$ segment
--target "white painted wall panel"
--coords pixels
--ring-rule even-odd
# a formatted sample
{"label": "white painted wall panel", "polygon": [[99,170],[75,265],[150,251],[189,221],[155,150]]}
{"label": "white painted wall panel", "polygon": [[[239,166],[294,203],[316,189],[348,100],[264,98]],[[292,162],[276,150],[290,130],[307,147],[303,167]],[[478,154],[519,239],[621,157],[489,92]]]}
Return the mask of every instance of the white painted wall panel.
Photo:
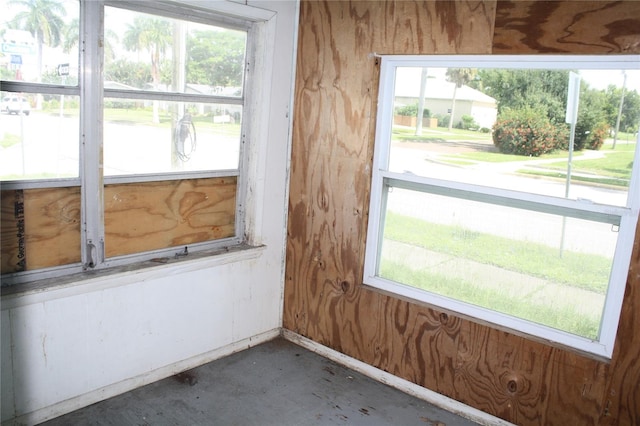
{"label": "white painted wall panel", "polygon": [[0,407],[0,412],[2,415],[2,419],[14,417],[14,401],[13,378],[11,339],[11,327],[9,311],[2,310],[0,317],[0,336],[1,340],[0,349],[0,388],[1,392]]}

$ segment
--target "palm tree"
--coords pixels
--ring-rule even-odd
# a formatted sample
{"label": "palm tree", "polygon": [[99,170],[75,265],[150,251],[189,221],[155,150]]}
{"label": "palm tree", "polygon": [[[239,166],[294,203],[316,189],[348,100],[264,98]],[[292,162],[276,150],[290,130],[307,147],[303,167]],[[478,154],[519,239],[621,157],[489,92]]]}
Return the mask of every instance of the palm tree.
{"label": "palm tree", "polygon": [[[126,49],[132,51],[149,51],[151,56],[151,70],[154,90],[157,90],[160,82],[160,62],[166,50],[172,44],[172,36],[171,27],[169,21],[163,19],[138,16],[134,20],[132,24],[127,24],[127,29],[124,34],[123,43]],[[153,122],[159,124],[158,101],[153,101]]]}
{"label": "palm tree", "polygon": [[453,94],[451,112],[448,129],[450,132],[452,129],[454,117],[457,89],[468,83],[474,79],[477,73],[477,70],[472,68],[449,68],[446,72],[446,77],[447,81],[454,83],[454,90]]}
{"label": "palm tree", "polygon": [[[30,32],[35,39],[37,44],[37,82],[41,82],[42,72],[42,66],[43,46],[46,45],[53,47],[59,46],[61,39],[61,32],[64,26],[64,22],[63,17],[66,16],[66,10],[63,4],[58,0],[10,0],[9,4],[24,9],[15,15],[13,22],[22,29]],[[41,106],[41,98],[39,95],[38,100],[38,110]]]}
{"label": "palm tree", "polygon": [[69,24],[64,26],[62,30],[63,39],[61,44],[64,52],[68,53],[78,44],[79,34],[79,18],[74,18]]}
{"label": "palm tree", "polygon": [[[77,46],[79,39],[79,22],[78,18],[74,18],[69,24],[65,25],[62,32],[63,36],[62,47],[64,52],[68,53]],[[105,61],[112,60],[115,58],[115,52],[113,46],[119,39],[117,33],[111,29],[106,29],[104,37],[104,53]]]}

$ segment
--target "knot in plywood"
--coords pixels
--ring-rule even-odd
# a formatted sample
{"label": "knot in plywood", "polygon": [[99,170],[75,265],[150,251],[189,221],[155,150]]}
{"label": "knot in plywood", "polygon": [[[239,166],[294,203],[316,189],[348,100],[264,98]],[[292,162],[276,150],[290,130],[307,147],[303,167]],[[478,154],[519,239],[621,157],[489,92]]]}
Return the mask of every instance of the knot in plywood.
{"label": "knot in plywood", "polygon": [[529,387],[526,379],[522,375],[512,372],[506,372],[501,376],[500,380],[501,386],[504,390],[506,394],[515,395],[521,395],[527,392]]}

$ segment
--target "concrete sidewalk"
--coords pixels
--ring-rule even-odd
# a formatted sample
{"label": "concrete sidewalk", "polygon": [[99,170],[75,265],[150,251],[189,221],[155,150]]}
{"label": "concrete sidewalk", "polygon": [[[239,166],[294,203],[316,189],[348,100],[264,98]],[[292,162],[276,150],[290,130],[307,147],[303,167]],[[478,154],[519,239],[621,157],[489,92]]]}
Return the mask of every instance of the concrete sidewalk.
{"label": "concrete sidewalk", "polygon": [[500,291],[510,297],[517,298],[523,303],[539,306],[547,306],[559,311],[572,309],[599,322],[606,296],[591,291],[556,283],[543,279],[485,264],[432,251],[409,244],[390,240],[384,240],[382,257],[386,260],[403,264],[414,270],[426,270],[431,274],[439,274],[455,279],[461,279],[476,287]]}

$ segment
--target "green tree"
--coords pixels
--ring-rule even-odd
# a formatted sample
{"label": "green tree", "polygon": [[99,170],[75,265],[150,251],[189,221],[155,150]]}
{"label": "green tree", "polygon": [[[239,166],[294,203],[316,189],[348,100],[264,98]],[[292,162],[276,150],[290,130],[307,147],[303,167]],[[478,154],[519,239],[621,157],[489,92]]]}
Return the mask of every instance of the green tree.
{"label": "green tree", "polygon": [[[61,44],[64,52],[68,53],[78,45],[79,37],[79,19],[74,17],[71,22],[65,25],[62,31],[62,42]],[[118,37],[114,30],[109,29],[105,29],[104,46],[104,53],[105,61],[107,62],[115,59],[115,53],[113,47],[114,41],[118,42]]]}
{"label": "green tree", "polygon": [[15,76],[15,71],[13,71],[9,69],[4,67],[0,67],[0,80],[9,80],[14,78]]}
{"label": "green tree", "polygon": [[[147,51],[150,53],[151,65],[151,71],[154,89],[157,90],[161,79],[161,60],[166,50],[172,43],[172,35],[170,23],[166,19],[137,16],[133,22],[128,24],[124,34],[123,43],[126,49],[132,51]],[[159,123],[158,101],[153,101],[153,122]]]}
{"label": "green tree", "polygon": [[530,108],[545,116],[553,123],[563,123],[565,118],[566,104],[566,99],[568,88],[569,70],[520,70],[498,69],[485,69],[479,71],[479,82],[474,82],[476,87],[484,93],[498,100],[498,113],[500,114],[507,109],[515,110],[525,108]]}
{"label": "green tree", "polygon": [[135,88],[142,88],[146,84],[152,80],[152,74],[150,65],[145,63],[136,62],[125,59],[119,59],[112,61],[107,61],[105,65],[105,80],[118,82]]}
{"label": "green tree", "polygon": [[[13,19],[13,23],[23,30],[29,31],[36,40],[37,48],[37,81],[41,83],[42,75],[42,69],[43,45],[54,47],[59,46],[61,39],[61,32],[64,26],[64,22],[63,17],[66,16],[66,10],[63,4],[58,0],[10,0],[9,4],[17,7],[23,9],[17,13]],[[37,108],[41,108],[42,99],[40,95],[37,98]]]}
{"label": "green tree", "polygon": [[65,53],[69,53],[72,49],[78,45],[79,33],[79,18],[73,18],[69,24],[64,25],[62,32],[62,48]]}
{"label": "green tree", "polygon": [[232,31],[209,31],[197,30],[191,32],[187,40],[187,81],[193,83],[224,87],[241,86],[243,73],[246,38],[244,32]]}
{"label": "green tree", "polygon": [[582,85],[579,104],[578,117],[575,130],[574,149],[581,150],[585,148],[590,149],[599,149],[604,141],[609,126],[607,122],[606,105],[606,98],[602,92],[590,88],[586,85]]}
{"label": "green tree", "polygon": [[620,128],[626,132],[637,132],[640,120],[640,96],[636,90],[627,91],[625,95],[623,107],[623,111]]}
{"label": "green tree", "polygon": [[[626,91],[624,95],[624,102],[622,105],[622,115],[620,118],[620,130],[627,132],[638,132],[638,122],[640,119],[640,96],[636,90]],[[618,95],[618,103],[620,100],[620,95]]]}
{"label": "green tree", "polygon": [[[626,91],[622,108],[622,112],[620,122],[620,130],[628,132],[637,132],[640,118],[640,96],[635,89],[630,91]],[[619,109],[619,105],[622,94],[622,89],[610,84],[604,93],[607,100],[606,105],[606,109],[607,123],[614,129]]]}
{"label": "green tree", "polygon": [[449,121],[449,131],[452,131],[454,112],[455,114],[455,105],[456,101],[457,89],[467,84],[473,80],[477,74],[477,70],[472,68],[449,68],[446,72],[446,77],[447,81],[454,83],[454,89],[452,101],[451,114],[451,118]]}

